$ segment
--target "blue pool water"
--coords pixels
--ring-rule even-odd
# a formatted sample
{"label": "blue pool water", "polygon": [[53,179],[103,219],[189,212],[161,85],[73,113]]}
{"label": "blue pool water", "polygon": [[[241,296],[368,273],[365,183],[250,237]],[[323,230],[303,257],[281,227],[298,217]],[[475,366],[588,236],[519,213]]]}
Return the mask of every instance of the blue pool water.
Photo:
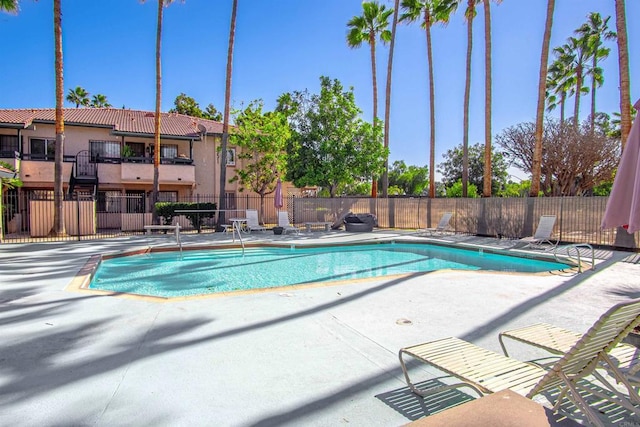
{"label": "blue pool water", "polygon": [[516,272],[540,272],[564,269],[567,265],[558,263],[424,244],[386,243],[370,245],[280,248],[270,247],[246,249],[243,256],[241,249],[225,249],[194,251],[185,251],[182,258],[178,252],[165,252],[121,257],[104,260],[98,268],[89,288],[129,293],[167,297],[172,297],[274,287],[319,282],[325,282],[447,269],[472,270],[486,270]]}

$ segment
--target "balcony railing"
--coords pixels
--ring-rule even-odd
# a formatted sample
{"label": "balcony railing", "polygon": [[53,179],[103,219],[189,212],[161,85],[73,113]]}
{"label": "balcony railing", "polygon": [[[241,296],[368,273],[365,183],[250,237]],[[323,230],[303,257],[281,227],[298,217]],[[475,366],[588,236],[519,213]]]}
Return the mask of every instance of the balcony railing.
{"label": "balcony railing", "polygon": [[[153,164],[153,157],[112,157],[94,156],[91,160],[92,163],[108,163],[113,164],[130,163]],[[52,162],[56,159],[53,154],[40,154],[22,153],[21,160],[40,161]],[[172,165],[193,165],[193,159],[185,158],[168,158],[162,157],[160,160],[161,164]],[[19,153],[14,154],[13,152],[0,152],[0,158],[13,158],[15,154],[19,157]],[[75,155],[64,155],[64,162],[75,162]]]}

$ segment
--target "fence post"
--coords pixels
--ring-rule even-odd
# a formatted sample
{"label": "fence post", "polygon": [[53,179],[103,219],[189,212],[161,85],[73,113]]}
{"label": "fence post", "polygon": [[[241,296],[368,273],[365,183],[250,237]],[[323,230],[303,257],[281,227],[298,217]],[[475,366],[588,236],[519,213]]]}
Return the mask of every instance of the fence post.
{"label": "fence post", "polygon": [[81,222],[80,217],[80,196],[77,192],[76,195],[76,202],[77,220],[76,218],[77,225],[76,223],[77,229],[77,238],[79,242],[81,239],[80,226]]}

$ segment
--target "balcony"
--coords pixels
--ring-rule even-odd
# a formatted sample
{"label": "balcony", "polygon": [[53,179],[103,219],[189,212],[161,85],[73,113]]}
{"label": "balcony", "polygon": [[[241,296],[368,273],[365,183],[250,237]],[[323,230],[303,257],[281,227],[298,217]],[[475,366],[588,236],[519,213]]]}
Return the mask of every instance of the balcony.
{"label": "balcony", "polygon": [[[159,182],[162,184],[179,184],[190,185],[195,184],[195,166],[193,166],[191,159],[162,159],[159,169]],[[135,163],[129,159],[120,165],[120,178],[122,183],[139,183],[152,184],[154,170],[152,159],[144,158],[140,158],[146,162]]]}
{"label": "balcony", "polygon": [[[97,159],[99,182],[115,184],[153,184],[153,159],[148,157],[114,158],[101,157]],[[12,163],[14,159],[3,160],[10,164],[15,164],[19,166],[20,176],[24,183],[53,183],[54,171],[54,158],[50,155],[39,155],[23,154],[22,160],[17,159]],[[174,158],[162,158],[159,170],[160,184],[169,184],[190,185],[195,184],[195,167],[192,159]],[[76,156],[64,155],[63,176],[65,180],[69,179]]]}
{"label": "balcony", "polygon": [[1,161],[8,164],[16,170],[20,170],[20,156],[18,152],[16,151],[0,151],[0,161]]}

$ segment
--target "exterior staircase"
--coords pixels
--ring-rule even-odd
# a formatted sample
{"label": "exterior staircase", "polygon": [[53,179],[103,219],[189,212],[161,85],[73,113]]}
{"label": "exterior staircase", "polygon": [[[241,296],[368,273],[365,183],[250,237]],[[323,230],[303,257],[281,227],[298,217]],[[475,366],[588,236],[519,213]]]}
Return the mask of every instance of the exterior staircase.
{"label": "exterior staircase", "polygon": [[76,156],[69,183],[68,192],[69,197],[73,199],[74,193],[92,194],[95,199],[97,197],[99,181],[98,180],[98,164],[93,158],[93,162],[90,154],[88,150],[84,150],[79,152]]}

